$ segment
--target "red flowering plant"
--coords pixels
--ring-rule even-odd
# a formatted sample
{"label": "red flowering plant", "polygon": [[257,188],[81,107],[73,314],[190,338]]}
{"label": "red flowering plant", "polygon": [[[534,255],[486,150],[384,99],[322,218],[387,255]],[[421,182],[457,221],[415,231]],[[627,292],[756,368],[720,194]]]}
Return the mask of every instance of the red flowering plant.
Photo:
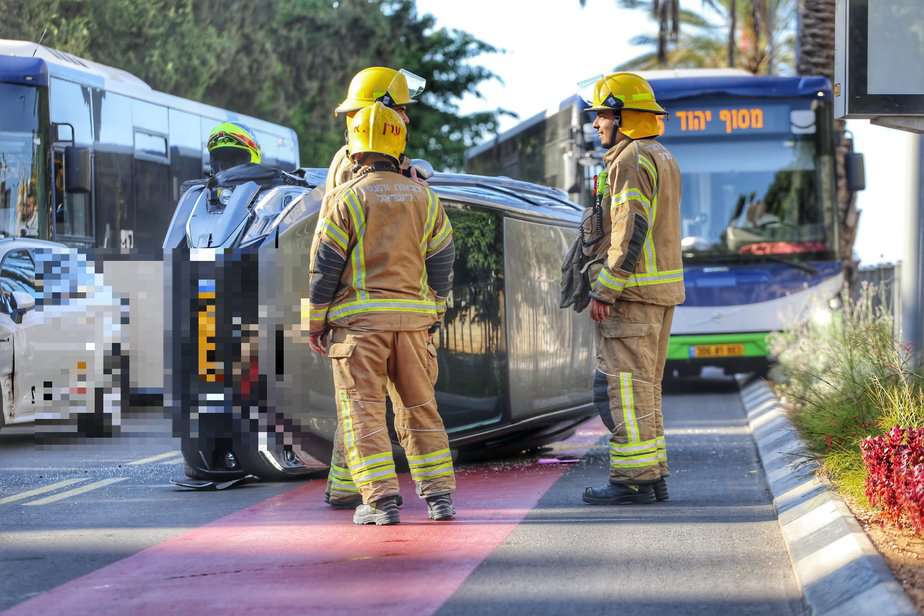
{"label": "red flowering plant", "polygon": [[924,428],[904,428],[895,426],[885,434],[864,439],[861,445],[863,460],[867,471],[866,495],[871,505],[879,508],[884,519],[899,526],[912,528],[918,534],[924,533]]}

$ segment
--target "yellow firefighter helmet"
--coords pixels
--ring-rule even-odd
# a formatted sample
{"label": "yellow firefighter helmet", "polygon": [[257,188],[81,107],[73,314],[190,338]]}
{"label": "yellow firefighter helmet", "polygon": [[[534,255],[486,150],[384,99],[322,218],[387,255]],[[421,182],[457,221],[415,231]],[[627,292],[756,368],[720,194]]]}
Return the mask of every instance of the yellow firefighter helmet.
{"label": "yellow firefighter helmet", "polygon": [[335,114],[354,112],[369,106],[378,101],[388,107],[403,106],[413,103],[415,98],[423,92],[426,84],[426,80],[405,69],[396,70],[391,68],[381,67],[371,67],[362,70],[354,76],[349,86],[347,96],[335,110]]}
{"label": "yellow firefighter helmet", "polygon": [[667,113],[657,102],[652,88],[648,81],[634,73],[621,72],[603,75],[581,82],[580,87],[585,89],[592,86],[591,96],[584,96],[585,101],[589,103],[589,107],[584,111],[592,112],[610,110],[616,111],[629,110],[647,112],[662,115]]}
{"label": "yellow firefighter helmet", "polygon": [[407,132],[406,127],[399,114],[394,110],[386,106],[382,102],[376,101],[371,105],[357,111],[350,124],[348,143],[350,155],[355,156],[361,153],[377,153],[386,155],[398,162],[406,147]]}

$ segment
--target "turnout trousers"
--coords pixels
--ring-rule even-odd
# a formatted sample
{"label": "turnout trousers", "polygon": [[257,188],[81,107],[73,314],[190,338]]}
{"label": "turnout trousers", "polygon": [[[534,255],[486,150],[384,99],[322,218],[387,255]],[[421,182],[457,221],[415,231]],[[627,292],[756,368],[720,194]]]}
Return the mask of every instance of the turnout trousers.
{"label": "turnout trousers", "polygon": [[[346,503],[359,494],[359,490],[353,481],[348,465],[340,423],[339,419],[333,441],[333,446],[326,490],[331,504]],[[386,387],[388,397],[392,402],[393,409],[403,408],[402,402],[396,391],[393,383],[388,379]]]}
{"label": "turnout trousers", "polygon": [[338,431],[341,436],[345,465],[331,471],[333,487],[348,487],[351,481],[366,504],[398,494],[398,483],[386,419],[386,391],[389,380],[396,394],[392,398],[395,416],[395,430],[407,457],[412,478],[416,483],[418,496],[425,497],[451,493],[455,490],[455,481],[447,434],[437,409],[434,387],[437,377],[436,348],[430,343],[427,331],[364,331],[334,328],[328,355],[332,360],[335,391],[338,410]]}
{"label": "turnout trousers", "polygon": [[663,422],[661,388],[674,307],[624,301],[618,301],[612,306],[609,318],[596,324],[596,367],[593,384],[593,399],[600,416],[612,433],[610,440],[610,479],[612,483],[641,484],[653,482],[669,474]]}

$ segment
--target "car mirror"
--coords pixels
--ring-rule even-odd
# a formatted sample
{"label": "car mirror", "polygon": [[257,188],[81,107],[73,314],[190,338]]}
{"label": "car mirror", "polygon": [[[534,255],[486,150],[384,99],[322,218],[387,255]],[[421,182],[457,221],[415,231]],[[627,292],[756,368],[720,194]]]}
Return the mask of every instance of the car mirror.
{"label": "car mirror", "polygon": [[12,292],[11,303],[14,310],[20,313],[24,313],[35,308],[35,299],[31,294],[20,291]]}
{"label": "car mirror", "polygon": [[415,168],[417,177],[423,180],[429,180],[434,174],[434,170],[431,164],[427,161],[423,159],[411,159],[411,166]]}
{"label": "car mirror", "polygon": [[864,157],[862,153],[852,152],[848,152],[846,159],[846,173],[848,188],[849,192],[856,192],[864,190],[866,186],[865,173]]}

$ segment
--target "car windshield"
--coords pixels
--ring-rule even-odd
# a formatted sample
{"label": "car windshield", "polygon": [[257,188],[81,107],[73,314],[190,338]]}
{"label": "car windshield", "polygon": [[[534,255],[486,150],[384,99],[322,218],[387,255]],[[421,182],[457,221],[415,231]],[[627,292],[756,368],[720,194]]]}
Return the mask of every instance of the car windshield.
{"label": "car windshield", "polygon": [[38,176],[41,154],[40,141],[38,137],[38,91],[35,87],[0,83],[0,235],[35,236],[39,235],[38,222],[41,185]]}

